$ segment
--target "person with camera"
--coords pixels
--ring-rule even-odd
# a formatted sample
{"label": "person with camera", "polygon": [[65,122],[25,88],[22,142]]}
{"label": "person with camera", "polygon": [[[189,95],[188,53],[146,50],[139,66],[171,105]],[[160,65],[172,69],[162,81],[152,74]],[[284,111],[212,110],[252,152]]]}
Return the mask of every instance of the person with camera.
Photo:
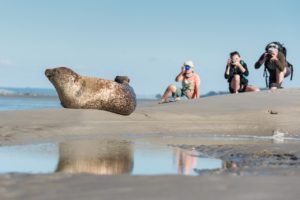
{"label": "person with camera", "polygon": [[181,98],[181,97],[185,97],[188,99],[195,99],[200,98],[200,79],[198,74],[194,72],[194,66],[193,62],[189,60],[189,61],[184,62],[183,66],[181,68],[181,72],[176,76],[175,81],[178,82],[182,82],[182,88],[180,88],[173,84],[167,87],[166,91],[164,93],[160,102],[158,103],[165,103],[169,102],[169,97],[173,97],[175,101],[182,99]]}
{"label": "person with camera", "polygon": [[247,69],[247,64],[242,60],[241,59],[239,52],[235,51],[231,53],[230,54],[230,58],[227,63],[225,73],[225,79],[227,79],[229,84],[229,89],[230,93],[239,93],[243,92],[260,91],[259,89],[253,86],[248,85],[248,81],[247,77],[249,74],[248,67]]}
{"label": "person with camera", "polygon": [[[269,80],[266,81],[269,88],[269,89],[273,90],[278,88],[282,88],[282,84],[285,77],[289,76],[291,72],[290,67],[288,67],[288,63],[284,54],[285,49],[279,45],[281,43],[277,43],[273,42],[273,43],[268,44],[266,48],[266,52],[262,54],[262,55],[256,63],[255,65],[255,69],[259,69],[263,63],[265,66],[265,70],[266,68],[269,73]],[[280,48],[282,48],[282,52],[281,53]]]}

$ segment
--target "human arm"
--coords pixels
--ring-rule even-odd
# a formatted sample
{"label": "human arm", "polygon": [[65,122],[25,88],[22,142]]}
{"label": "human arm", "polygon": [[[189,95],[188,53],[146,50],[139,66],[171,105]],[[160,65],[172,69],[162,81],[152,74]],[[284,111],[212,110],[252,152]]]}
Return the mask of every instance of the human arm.
{"label": "human arm", "polygon": [[268,53],[267,55],[267,53],[263,53],[259,59],[255,64],[255,69],[259,69],[260,68],[262,64],[264,64],[267,58]]}
{"label": "human arm", "polygon": [[226,66],[225,74],[224,75],[225,79],[228,79],[230,76],[230,71],[231,59],[229,59]]}
{"label": "human arm", "polygon": [[249,74],[248,67],[247,69],[247,64],[243,61],[242,61],[238,63],[237,62],[236,67],[240,69],[240,70],[244,76],[248,76]]}
{"label": "human arm", "polygon": [[183,65],[181,72],[176,76],[175,81],[178,82],[183,80],[184,79],[185,69]]}

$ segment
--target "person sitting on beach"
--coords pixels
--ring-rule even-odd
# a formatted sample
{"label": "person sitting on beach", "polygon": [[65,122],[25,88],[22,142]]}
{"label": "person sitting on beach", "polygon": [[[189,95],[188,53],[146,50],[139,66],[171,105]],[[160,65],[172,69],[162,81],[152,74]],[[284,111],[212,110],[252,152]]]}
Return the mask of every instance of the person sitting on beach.
{"label": "person sitting on beach", "polygon": [[[286,55],[286,49],[280,43],[276,42],[271,42],[273,43],[268,44],[266,48],[266,52],[262,54],[262,55],[256,63],[255,65],[255,69],[259,69],[263,63],[265,66],[265,71],[266,69],[269,73],[269,80],[267,80],[267,74],[265,74],[267,87],[272,90],[279,88],[282,88],[282,84],[285,77],[289,76],[291,73],[291,67],[290,69],[289,64],[286,60],[285,53]],[[265,73],[267,73],[266,70]]]}
{"label": "person sitting on beach", "polygon": [[180,72],[175,79],[176,82],[182,82],[182,88],[176,87],[176,85],[171,84],[173,85],[168,86],[166,90],[161,99],[160,103],[164,103],[169,102],[168,98],[172,96],[173,97],[175,101],[180,100],[181,97],[185,97],[188,99],[195,99],[200,98],[200,80],[199,75],[194,72],[194,65],[192,61],[185,61],[183,65]]}
{"label": "person sitting on beach", "polygon": [[242,60],[241,60],[239,52],[235,51],[231,53],[230,54],[230,59],[228,59],[228,60],[225,72],[225,79],[227,79],[229,84],[229,89],[230,93],[239,93],[243,92],[260,91],[259,89],[253,86],[248,85],[248,79],[246,78],[249,74],[248,67],[247,69],[247,64]]}

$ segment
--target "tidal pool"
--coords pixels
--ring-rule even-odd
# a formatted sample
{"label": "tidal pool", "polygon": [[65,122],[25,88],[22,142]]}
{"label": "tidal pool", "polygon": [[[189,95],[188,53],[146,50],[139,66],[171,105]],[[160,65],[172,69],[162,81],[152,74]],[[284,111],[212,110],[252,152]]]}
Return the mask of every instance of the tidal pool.
{"label": "tidal pool", "polygon": [[201,170],[212,170],[222,168],[223,163],[220,159],[201,157],[199,153],[193,150],[185,150],[180,148],[154,144],[143,142],[131,142],[124,140],[95,140],[91,141],[75,141],[59,143],[51,143],[28,145],[8,146],[0,147],[0,173],[28,173],[32,174],[43,173],[56,173],[60,172],[67,173],[87,173],[101,175],[115,175],[119,174],[142,175],[157,175],[174,174],[189,175],[193,176],[201,174]]}

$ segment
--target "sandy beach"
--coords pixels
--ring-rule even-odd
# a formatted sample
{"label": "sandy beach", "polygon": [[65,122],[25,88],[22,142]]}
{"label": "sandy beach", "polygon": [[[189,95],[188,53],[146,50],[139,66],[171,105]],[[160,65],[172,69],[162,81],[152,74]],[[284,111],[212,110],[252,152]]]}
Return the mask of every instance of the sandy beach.
{"label": "sandy beach", "polygon": [[57,0],[39,1],[5,0],[0,3],[1,40],[0,51],[0,200],[192,200],[196,199],[227,200],[300,200],[300,73],[299,66],[300,58],[298,54],[300,43],[300,1],[240,1],[236,0],[222,1],[189,0],[183,1],[127,1],[85,0],[67,1]]}
{"label": "sandy beach", "polygon": [[[110,176],[95,176],[87,174],[71,174],[61,173],[28,175],[30,174],[0,174],[0,195],[1,199],[125,199],[194,199],[199,196],[208,199],[295,199],[299,196],[298,186],[300,170],[298,160],[300,156],[300,148],[298,144],[288,144],[280,140],[274,144],[273,140],[265,142],[255,141],[251,144],[233,140],[229,141],[225,137],[271,137],[279,133],[281,137],[296,138],[300,136],[299,120],[300,116],[300,89],[285,89],[273,92],[265,91],[257,93],[250,93],[209,97],[193,101],[182,101],[173,103],[159,104],[155,101],[143,101],[139,103],[135,112],[129,116],[123,116],[103,111],[93,110],[51,109],[20,111],[0,111],[0,142],[1,146],[24,144],[35,144],[47,142],[63,142],[73,140],[100,139],[104,138],[134,141],[140,140],[162,145],[176,145],[185,148],[191,148],[214,155],[225,160],[230,160],[230,155],[235,155],[239,153],[248,161],[240,169],[239,173],[231,173],[227,170],[205,173],[200,177],[166,176],[132,176],[128,175]],[[267,164],[252,166],[257,156],[270,159],[271,167]],[[283,155],[284,164],[272,162],[277,155]],[[217,140],[209,140],[211,136],[224,138]],[[292,167],[288,159],[294,163]],[[265,173],[266,171],[275,173]]]}
{"label": "sandy beach", "polygon": [[1,144],[10,144],[39,142],[45,140],[69,139],[73,137],[105,137],[103,136],[116,137],[125,136],[129,134],[144,135],[142,134],[163,135],[193,134],[204,135],[241,135],[272,136],[275,130],[285,133],[288,136],[300,136],[299,126],[300,104],[300,89],[290,89],[273,92],[245,93],[246,94],[218,96],[200,99],[195,101],[183,101],[174,103],[162,104],[158,104],[157,101],[145,101],[139,104],[135,112],[129,116],[123,116],[103,111],[95,110],[53,109],[22,111],[2,111],[0,117]]}

